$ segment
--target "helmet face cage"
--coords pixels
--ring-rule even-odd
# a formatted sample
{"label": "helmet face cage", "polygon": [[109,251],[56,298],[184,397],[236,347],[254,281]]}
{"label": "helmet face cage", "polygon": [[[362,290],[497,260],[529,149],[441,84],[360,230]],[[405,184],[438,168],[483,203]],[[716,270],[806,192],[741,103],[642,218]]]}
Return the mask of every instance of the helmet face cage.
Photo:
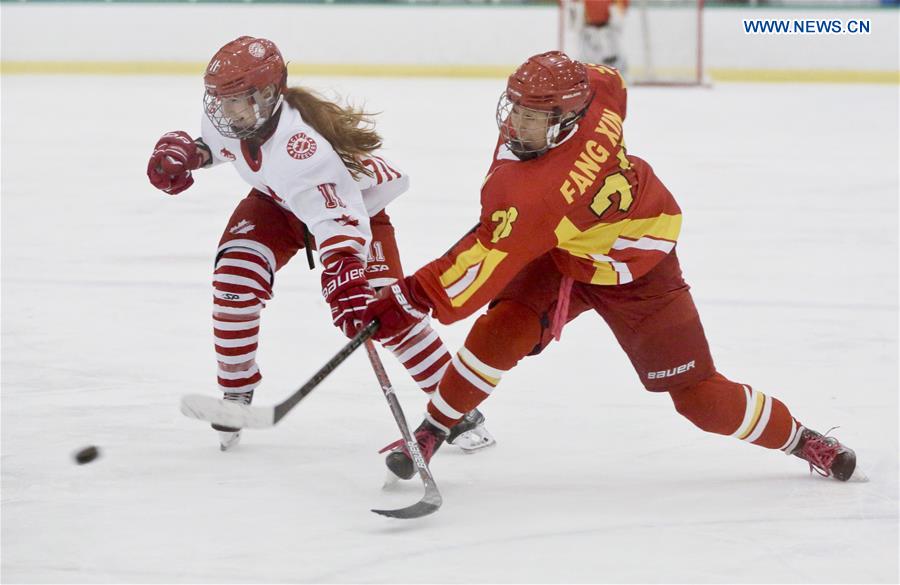
{"label": "helmet face cage", "polygon": [[[209,120],[221,135],[229,138],[240,139],[250,138],[259,131],[270,118],[280,104],[282,97],[282,93],[276,89],[269,97],[264,96],[264,91],[257,88],[252,88],[243,92],[224,96],[216,96],[209,87],[204,96],[204,109]],[[236,114],[248,112],[252,115],[252,122],[247,122],[239,118]]]}
{"label": "helmet face cage", "polygon": [[[561,117],[558,111],[539,110],[515,104],[504,90],[499,99],[496,112],[496,120],[502,139],[513,154],[522,160],[532,159],[538,157],[557,144],[562,130]],[[532,136],[540,132],[544,136],[543,144],[535,145],[533,140],[523,140],[520,129],[515,127],[511,116],[514,110],[523,116],[527,117],[531,114],[545,118],[545,127],[540,131],[535,129],[528,132]]]}
{"label": "helmet face cage", "polygon": [[266,39],[243,36],[228,43],[216,52],[207,67],[204,77],[206,92],[204,98],[204,111],[215,128],[225,137],[240,139],[249,138],[257,134],[272,117],[280,104],[286,87],[287,70],[280,52],[274,43]]}
{"label": "helmet face cage", "polygon": [[[593,98],[587,71],[583,64],[573,60],[560,51],[551,51],[530,57],[508,79],[506,90],[498,102],[496,120],[504,141],[512,152],[520,159],[533,158],[558,145],[586,112]],[[540,128],[542,122],[545,128]]]}

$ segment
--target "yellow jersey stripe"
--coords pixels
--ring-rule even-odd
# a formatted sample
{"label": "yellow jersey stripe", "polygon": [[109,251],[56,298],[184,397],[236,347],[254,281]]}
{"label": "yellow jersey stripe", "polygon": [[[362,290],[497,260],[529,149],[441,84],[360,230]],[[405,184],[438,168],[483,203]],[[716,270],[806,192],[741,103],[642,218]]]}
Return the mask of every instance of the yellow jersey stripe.
{"label": "yellow jersey stripe", "polygon": [[460,308],[485,283],[499,264],[508,254],[499,250],[486,248],[481,242],[477,241],[472,247],[458,255],[453,265],[440,275],[440,281],[453,307]]}
{"label": "yellow jersey stripe", "polygon": [[612,249],[619,236],[637,241],[644,237],[648,237],[676,242],[681,229],[682,215],[661,214],[653,218],[635,219],[625,219],[612,223],[604,223],[593,226],[584,231],[579,230],[567,217],[562,218],[555,231],[559,248],[579,257],[590,258],[591,254],[606,254]]}
{"label": "yellow jersey stripe", "polygon": [[465,304],[491,276],[496,268],[509,254],[496,249],[489,250],[475,279],[464,291],[451,299],[451,306],[458,308]]}
{"label": "yellow jersey stripe", "polygon": [[615,285],[619,283],[619,277],[618,273],[613,267],[611,262],[595,261],[595,272],[591,279],[591,284],[608,285]]}
{"label": "yellow jersey stripe", "polygon": [[[591,261],[595,270],[590,284],[605,285],[623,284],[632,280],[631,274],[626,263],[617,262],[610,258],[599,259],[598,256],[606,256],[610,251],[629,248],[652,250],[667,252],[671,250],[679,235],[682,221],[682,214],[661,214],[657,217],[637,219],[624,219],[617,222],[600,224],[591,227],[584,231],[579,230],[567,217],[563,217],[555,229],[557,247],[574,256]],[[672,246],[667,246],[664,242],[671,242]]]}
{"label": "yellow jersey stripe", "polygon": [[450,287],[466,275],[468,269],[482,262],[488,253],[488,249],[476,240],[475,244],[469,249],[458,255],[453,265],[444,272],[440,277],[441,284],[445,289]]}

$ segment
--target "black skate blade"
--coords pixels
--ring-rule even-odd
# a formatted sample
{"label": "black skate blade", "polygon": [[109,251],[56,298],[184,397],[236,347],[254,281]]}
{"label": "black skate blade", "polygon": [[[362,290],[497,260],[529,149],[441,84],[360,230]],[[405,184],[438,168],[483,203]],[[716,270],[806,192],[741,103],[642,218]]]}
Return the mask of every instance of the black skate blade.
{"label": "black skate blade", "polygon": [[377,514],[387,517],[401,519],[413,519],[423,517],[435,512],[440,508],[441,504],[430,503],[423,500],[411,506],[395,510],[384,510],[372,509],[371,511]]}

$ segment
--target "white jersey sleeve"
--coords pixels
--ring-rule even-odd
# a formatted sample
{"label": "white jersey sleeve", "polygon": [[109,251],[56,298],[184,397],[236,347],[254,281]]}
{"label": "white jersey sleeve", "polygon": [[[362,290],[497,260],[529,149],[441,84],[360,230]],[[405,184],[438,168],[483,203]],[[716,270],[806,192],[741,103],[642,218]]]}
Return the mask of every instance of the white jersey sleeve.
{"label": "white jersey sleeve", "polygon": [[373,216],[384,209],[389,203],[408,190],[409,186],[409,177],[401,172],[392,163],[380,156],[372,155],[359,161],[372,175],[361,175],[357,180],[368,214]]}
{"label": "white jersey sleeve", "polygon": [[235,156],[225,147],[223,138],[213,125],[206,115],[203,115],[201,122],[201,139],[210,148],[211,161],[207,168],[235,160]]}

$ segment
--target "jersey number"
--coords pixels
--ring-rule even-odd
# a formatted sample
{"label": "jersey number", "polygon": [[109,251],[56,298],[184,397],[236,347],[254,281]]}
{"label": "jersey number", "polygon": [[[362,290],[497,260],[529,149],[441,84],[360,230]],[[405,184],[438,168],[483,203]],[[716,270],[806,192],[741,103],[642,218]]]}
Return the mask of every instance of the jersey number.
{"label": "jersey number", "polygon": [[346,205],[337,194],[335,188],[334,184],[329,183],[327,184],[318,185],[318,189],[322,195],[325,201],[325,207],[328,209],[333,209],[339,207],[346,208]]}
{"label": "jersey number", "polygon": [[622,211],[627,211],[633,203],[633,197],[630,184],[625,176],[621,173],[616,173],[606,177],[603,185],[594,198],[591,205],[591,210],[600,218],[613,204],[612,196],[616,193],[619,194],[617,210]]}
{"label": "jersey number", "polygon": [[367,262],[371,263],[376,262],[385,262],[385,257],[383,249],[383,245],[381,241],[373,240],[370,249],[367,260]]}
{"label": "jersey number", "polygon": [[500,240],[509,236],[512,229],[512,224],[516,221],[518,214],[516,207],[511,207],[507,210],[497,210],[491,215],[491,220],[498,223],[493,232],[491,243],[496,243]]}

